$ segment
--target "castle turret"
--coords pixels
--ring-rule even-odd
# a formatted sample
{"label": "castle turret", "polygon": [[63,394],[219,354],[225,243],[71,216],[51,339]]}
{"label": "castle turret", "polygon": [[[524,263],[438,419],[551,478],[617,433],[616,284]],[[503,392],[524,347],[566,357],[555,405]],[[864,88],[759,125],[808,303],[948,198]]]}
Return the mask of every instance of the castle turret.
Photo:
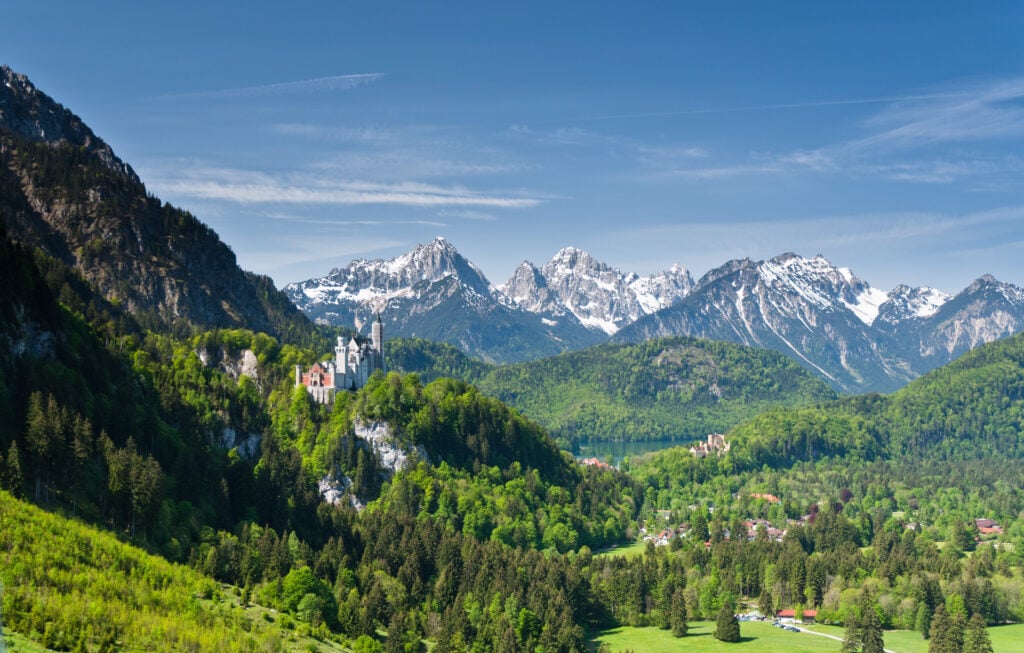
{"label": "castle turret", "polygon": [[373,348],[378,355],[382,355],[383,329],[380,313],[378,311],[376,318],[371,327],[371,343]]}

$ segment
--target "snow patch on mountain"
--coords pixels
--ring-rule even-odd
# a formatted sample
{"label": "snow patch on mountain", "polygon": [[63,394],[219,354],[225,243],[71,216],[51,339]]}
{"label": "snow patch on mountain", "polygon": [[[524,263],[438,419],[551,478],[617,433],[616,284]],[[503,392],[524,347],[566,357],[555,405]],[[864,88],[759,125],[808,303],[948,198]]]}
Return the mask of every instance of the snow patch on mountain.
{"label": "snow patch on mountain", "polygon": [[311,308],[352,303],[371,307],[375,311],[381,311],[391,300],[416,296],[416,287],[423,283],[435,282],[453,276],[478,294],[491,295],[493,290],[481,271],[462,256],[446,239],[438,237],[431,243],[419,246],[390,260],[379,259],[375,260],[356,259],[344,268],[335,268],[327,276],[285,286],[284,291],[302,311],[310,312]]}
{"label": "snow patch on mountain", "polygon": [[569,312],[587,327],[610,335],[641,317],[671,305],[687,295],[694,285],[688,271],[678,264],[658,274],[642,277],[634,273],[625,273],[593,258],[589,253],[574,247],[566,247],[556,253],[541,269],[528,262],[521,264],[505,284],[497,287],[518,306],[530,312],[560,315]]}
{"label": "snow patch on mountain", "polygon": [[856,295],[856,302],[844,302],[844,305],[849,309],[866,325],[871,325],[878,316],[881,305],[889,298],[889,294],[884,291],[875,288],[867,287]]}

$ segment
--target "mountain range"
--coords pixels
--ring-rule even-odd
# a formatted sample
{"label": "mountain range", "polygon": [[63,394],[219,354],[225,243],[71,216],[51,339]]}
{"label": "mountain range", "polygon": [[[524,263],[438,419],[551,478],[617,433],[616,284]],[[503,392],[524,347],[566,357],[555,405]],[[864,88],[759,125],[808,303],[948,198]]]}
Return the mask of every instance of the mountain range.
{"label": "mountain range", "polygon": [[663,336],[696,336],[779,350],[842,391],[889,391],[977,346],[1019,331],[1024,323],[1024,290],[985,275],[952,298],[934,288],[899,286],[885,293],[820,256],[806,258],[787,253],[766,261],[733,260],[694,280],[679,264],[650,277],[619,271],[574,248],[565,248],[540,267],[524,261],[504,284],[494,285],[448,241],[440,238],[389,261],[357,260],[324,276],[276,289],[269,278],[241,270],[231,249],[199,219],[150,195],[137,175],[82,120],[37,88],[25,77],[4,66],[0,68],[0,204],[6,236],[38,253],[39,264],[61,302],[90,317],[103,313],[107,321],[182,334],[217,328],[246,328],[267,333],[289,342],[314,343],[319,337],[313,322],[362,327],[379,311],[386,322],[388,335],[417,337],[450,343],[485,361],[500,363],[527,361],[608,342],[631,343]]}
{"label": "mountain range", "polygon": [[489,362],[523,362],[604,342],[635,343],[657,337],[695,336],[781,351],[843,392],[889,391],[977,346],[1019,331],[1024,327],[1024,290],[984,275],[954,297],[930,287],[899,286],[885,293],[821,256],[806,258],[789,252],[766,261],[732,260],[706,273],[695,283],[682,265],[647,277],[617,270],[574,247],[564,248],[541,267],[524,261],[504,284],[495,286],[447,240],[439,238],[391,260],[357,260],[324,276],[285,286],[284,291],[308,316],[321,323],[362,327],[376,311],[383,314],[391,335],[426,338],[450,343]]}

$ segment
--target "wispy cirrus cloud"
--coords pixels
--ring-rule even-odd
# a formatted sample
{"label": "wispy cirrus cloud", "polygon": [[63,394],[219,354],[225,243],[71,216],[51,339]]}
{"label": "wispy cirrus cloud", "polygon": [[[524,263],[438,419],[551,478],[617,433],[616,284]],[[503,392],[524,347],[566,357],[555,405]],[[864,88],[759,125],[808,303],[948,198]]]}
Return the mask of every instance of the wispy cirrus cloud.
{"label": "wispy cirrus cloud", "polygon": [[297,81],[274,83],[251,86],[193,92],[178,94],[169,97],[184,98],[223,98],[276,96],[292,94],[303,94],[345,91],[370,84],[384,77],[385,73],[359,73],[316,78]]}
{"label": "wispy cirrus cloud", "polygon": [[322,141],[326,140],[338,142],[382,144],[393,143],[399,140],[401,133],[397,130],[372,125],[360,127],[338,126],[328,126],[309,123],[279,123],[270,126],[269,130],[280,135],[303,137]]}
{"label": "wispy cirrus cloud", "polygon": [[856,98],[842,98],[807,101],[725,107],[713,107],[603,115],[584,117],[579,120],[592,121],[687,116],[797,109],[876,104],[931,99],[938,99],[956,97],[956,92],[938,93]]}
{"label": "wispy cirrus cloud", "polygon": [[869,133],[859,137],[802,150],[770,153],[752,153],[746,157],[726,162],[709,160],[684,162],[661,176],[683,179],[711,180],[750,176],[797,174],[806,172],[880,178],[890,181],[926,184],[940,184],[967,181],[973,190],[993,190],[1014,187],[1011,177],[1020,174],[1024,166],[1019,156],[957,151],[952,145],[1024,138],[1024,77],[958,86],[941,92],[857,101],[766,105],[762,108],[810,107],[886,101],[890,105],[863,120],[861,127]]}
{"label": "wispy cirrus cloud", "polygon": [[511,209],[535,207],[541,203],[540,199],[513,194],[502,194],[476,191],[460,186],[444,186],[414,182],[382,183],[353,180],[341,180],[298,173],[281,176],[235,169],[199,167],[158,176],[149,183],[158,192],[193,198],[248,204],[370,205],[397,205],[411,207],[482,207]]}
{"label": "wispy cirrus cloud", "polygon": [[858,150],[882,148],[913,148],[935,144],[986,140],[1024,136],[1024,77],[972,85],[956,93],[936,96],[925,101],[895,103],[867,120],[866,125],[877,132],[842,145],[846,150]]}

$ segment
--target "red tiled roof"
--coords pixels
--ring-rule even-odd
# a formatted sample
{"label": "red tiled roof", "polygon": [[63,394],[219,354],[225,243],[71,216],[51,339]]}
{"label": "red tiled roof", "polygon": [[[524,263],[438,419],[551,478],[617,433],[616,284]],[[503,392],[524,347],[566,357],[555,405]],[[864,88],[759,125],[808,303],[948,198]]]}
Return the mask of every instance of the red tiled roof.
{"label": "red tiled roof", "polygon": [[[791,609],[786,609],[782,610],[779,610],[776,614],[777,617],[782,618],[795,618],[795,610]],[[804,618],[815,618],[817,613],[815,609],[804,609],[803,614]]]}

